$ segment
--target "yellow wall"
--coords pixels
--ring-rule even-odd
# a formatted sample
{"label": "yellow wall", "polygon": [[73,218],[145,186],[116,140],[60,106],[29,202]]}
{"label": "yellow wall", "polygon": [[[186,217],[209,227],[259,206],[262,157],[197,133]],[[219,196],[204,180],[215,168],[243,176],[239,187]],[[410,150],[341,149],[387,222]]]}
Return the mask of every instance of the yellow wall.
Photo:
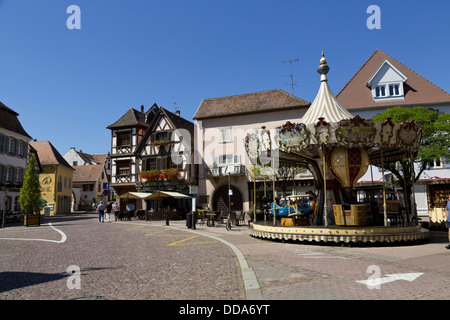
{"label": "yellow wall", "polygon": [[[50,211],[50,215],[55,215],[58,213],[70,213],[70,208],[72,192],[73,174],[73,170],[59,165],[53,165],[49,166],[43,166],[43,171],[38,175],[42,190],[42,198],[47,201],[47,206],[53,208]],[[40,214],[44,214],[45,210],[43,209]],[[59,182],[61,182],[61,188],[59,189]]]}

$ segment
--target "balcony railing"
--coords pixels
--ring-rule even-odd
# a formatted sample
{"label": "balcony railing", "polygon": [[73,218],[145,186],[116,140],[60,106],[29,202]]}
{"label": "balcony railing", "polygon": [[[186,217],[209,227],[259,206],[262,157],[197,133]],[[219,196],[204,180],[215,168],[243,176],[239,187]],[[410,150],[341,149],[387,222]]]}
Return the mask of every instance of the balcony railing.
{"label": "balcony railing", "polygon": [[216,167],[212,168],[206,167],[204,173],[205,177],[217,177],[228,176],[230,173],[232,176],[241,175],[245,175],[246,170],[244,165],[229,165],[231,166],[226,166]]}

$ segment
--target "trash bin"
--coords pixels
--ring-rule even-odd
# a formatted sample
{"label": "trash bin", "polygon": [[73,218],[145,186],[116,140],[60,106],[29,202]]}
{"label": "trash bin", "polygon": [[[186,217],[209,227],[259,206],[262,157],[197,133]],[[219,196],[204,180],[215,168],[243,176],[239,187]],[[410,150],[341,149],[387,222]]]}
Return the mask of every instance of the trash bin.
{"label": "trash bin", "polygon": [[192,228],[192,219],[193,215],[190,211],[190,213],[187,213],[186,216],[186,227],[188,228]]}

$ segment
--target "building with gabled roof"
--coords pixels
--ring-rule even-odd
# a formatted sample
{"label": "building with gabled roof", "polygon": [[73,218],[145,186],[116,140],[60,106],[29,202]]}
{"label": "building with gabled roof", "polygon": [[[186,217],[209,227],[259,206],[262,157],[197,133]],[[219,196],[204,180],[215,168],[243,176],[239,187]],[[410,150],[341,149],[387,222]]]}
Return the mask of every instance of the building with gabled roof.
{"label": "building with gabled roof", "polygon": [[308,107],[311,103],[295,96],[294,96],[281,89],[272,89],[274,90],[269,90],[244,94],[213,98],[203,99],[194,117],[196,121],[211,118],[216,118],[227,117],[231,115],[236,116],[250,115],[256,113],[292,110]]}
{"label": "building with gabled roof", "polygon": [[138,174],[136,154],[136,149],[146,132],[150,124],[158,112],[159,108],[156,103],[145,112],[143,104],[139,111],[133,108],[130,109],[124,114],[114,123],[105,128],[111,130],[111,186],[118,197],[124,193],[136,191],[137,174]]}
{"label": "building with gabled roof", "polygon": [[[442,113],[450,113],[450,94],[378,48],[364,63],[344,86],[336,96],[340,103],[353,114],[369,119],[391,107],[414,107],[419,106],[436,110]],[[421,175],[419,180],[415,185],[415,198],[419,217],[425,217],[432,216],[441,218],[435,220],[443,219],[444,212],[443,208],[450,193],[450,164],[443,159],[437,159]],[[380,184],[382,179],[381,169],[369,167],[368,172],[360,179],[359,184],[370,184],[374,181]]]}
{"label": "building with gabled roof", "polygon": [[[42,190],[42,198],[47,202],[47,206],[50,210],[50,215],[54,215],[64,213],[70,213],[71,211],[73,174],[74,170],[71,166],[51,143],[50,141],[31,141],[30,146],[36,151],[42,170],[39,175],[39,179]],[[44,209],[40,212],[44,214]]]}
{"label": "building with gabled roof", "polygon": [[78,210],[91,210],[93,203],[97,204],[101,201],[106,204],[109,199],[109,195],[104,194],[103,184],[109,182],[105,168],[103,164],[95,164],[91,165],[83,165],[73,166],[74,170],[73,177],[73,188],[80,188],[80,194],[77,205]]}
{"label": "building with gabled roof", "polygon": [[[229,201],[231,210],[243,212],[247,211],[255,205],[259,208],[262,198],[273,199],[272,188],[265,188],[266,184],[260,176],[255,183],[251,171],[251,165],[246,155],[244,141],[247,132],[264,125],[269,130],[278,127],[287,121],[298,122],[306,112],[311,103],[279,89],[269,90],[225,97],[203,99],[194,117],[196,134],[196,145],[195,149],[201,162],[199,169],[199,205],[214,211],[227,211]],[[295,188],[298,192],[312,186],[313,178],[309,175],[307,180],[302,177],[295,181],[295,186],[290,180],[289,193]],[[256,184],[256,198],[254,200],[254,189]]]}
{"label": "building with gabled roof", "polygon": [[362,112],[370,118],[370,117],[382,112],[389,107],[399,106],[412,107],[417,106],[437,108],[443,111],[450,110],[450,94],[409,68],[379,49],[377,49],[357,71],[349,81],[344,86],[336,96],[340,103],[345,106],[348,110],[354,114],[358,114]]}
{"label": "building with gabled roof", "polygon": [[19,114],[0,102],[0,210],[13,211],[20,211],[20,206],[18,202],[20,194],[20,188],[23,182],[24,172],[26,168],[28,160],[28,142],[32,139],[22,126],[18,118]]}

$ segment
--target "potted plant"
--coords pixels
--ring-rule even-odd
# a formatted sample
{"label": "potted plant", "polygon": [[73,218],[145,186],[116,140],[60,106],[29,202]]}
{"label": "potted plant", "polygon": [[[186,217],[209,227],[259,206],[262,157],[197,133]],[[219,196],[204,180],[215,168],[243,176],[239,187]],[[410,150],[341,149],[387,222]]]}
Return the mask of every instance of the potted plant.
{"label": "potted plant", "polygon": [[23,186],[20,190],[19,204],[20,204],[25,213],[24,219],[24,223],[26,226],[33,225],[40,225],[40,212],[47,202],[41,198],[41,189],[38,172],[36,170],[36,155],[33,153],[28,163],[24,176]]}
{"label": "potted plant", "polygon": [[174,180],[178,179],[179,170],[176,168],[168,168],[163,170],[162,170],[161,174],[164,179],[169,180]]}

